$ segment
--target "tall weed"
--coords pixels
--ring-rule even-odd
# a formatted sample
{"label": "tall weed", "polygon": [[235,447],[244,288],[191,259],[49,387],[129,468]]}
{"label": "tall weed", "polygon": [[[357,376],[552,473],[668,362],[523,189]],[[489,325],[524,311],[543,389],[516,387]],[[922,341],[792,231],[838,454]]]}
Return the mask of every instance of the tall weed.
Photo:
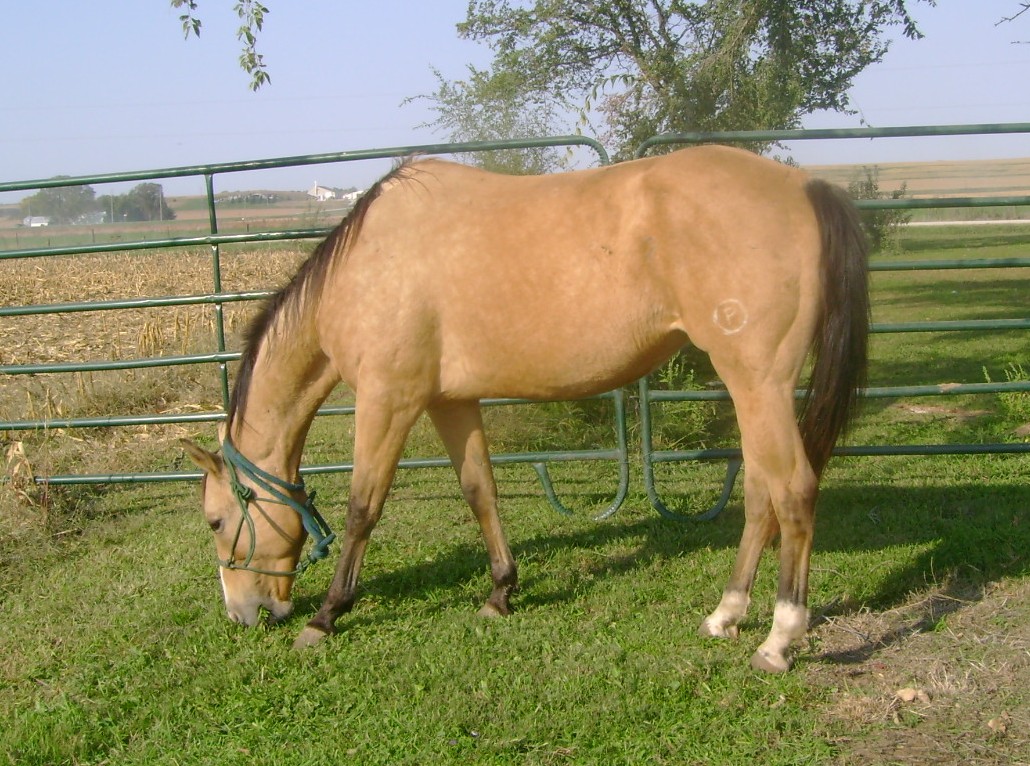
{"label": "tall weed", "polygon": [[[665,402],[652,408],[652,428],[653,442],[658,449],[698,448],[705,446],[707,441],[713,437],[719,413],[719,406],[715,401],[689,401]],[[690,352],[681,352],[650,376],[649,382],[654,389],[672,391],[702,391],[707,387],[699,382],[699,370]]]}
{"label": "tall weed", "polygon": [[[997,394],[999,404],[1003,414],[1007,421],[1019,426],[1030,423],[1030,392],[1024,391],[1010,391]],[[1030,381],[1030,375],[1020,362],[1011,362],[1003,368],[1003,374],[1007,382],[1012,383]],[[994,382],[986,366],[984,366],[983,371],[986,382]]]}

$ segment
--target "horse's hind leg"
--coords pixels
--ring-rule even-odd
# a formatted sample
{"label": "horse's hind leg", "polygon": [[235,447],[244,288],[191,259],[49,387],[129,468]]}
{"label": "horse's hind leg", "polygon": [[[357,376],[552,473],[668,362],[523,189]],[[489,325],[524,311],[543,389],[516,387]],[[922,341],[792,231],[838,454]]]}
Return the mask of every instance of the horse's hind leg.
{"label": "horse's hind leg", "polygon": [[749,467],[744,476],[745,524],[734,567],[717,609],[703,621],[700,630],[703,635],[736,639],[738,635],[737,624],[746,614],[750,601],[750,596],[762,550],[775,536],[779,529],[765,479]]}
{"label": "horse's hind leg", "polygon": [[780,531],[781,537],[779,582],[772,631],[751,659],[753,667],[772,672],[788,670],[790,645],[805,635],[808,620],[807,603],[808,572],[814,522],[817,479],[808,461],[794,415],[792,386],[765,386],[742,392],[733,392],[741,433],[746,475],[745,496],[746,521],[736,564],[719,606],[703,623],[702,630],[713,635],[736,635],[736,623],[744,615],[762,548]]}
{"label": "horse's hind leg", "polygon": [[345,531],[342,539],[341,552],[332,582],[320,610],[299,635],[294,643],[295,649],[314,644],[335,631],[335,622],[338,617],[351,609],[355,600],[359,575],[369,537],[379,518],[409,431],[423,409],[406,391],[403,396],[387,391],[368,392],[362,391],[358,398],[355,417],[354,463]]}
{"label": "horse's hind leg", "polygon": [[471,508],[482,530],[490,561],[493,589],[479,614],[487,616],[507,615],[511,612],[509,598],[517,584],[517,572],[515,563],[499,520],[496,487],[493,475],[478,401],[453,403],[432,407],[429,414],[447,450],[458,477],[464,497]]}

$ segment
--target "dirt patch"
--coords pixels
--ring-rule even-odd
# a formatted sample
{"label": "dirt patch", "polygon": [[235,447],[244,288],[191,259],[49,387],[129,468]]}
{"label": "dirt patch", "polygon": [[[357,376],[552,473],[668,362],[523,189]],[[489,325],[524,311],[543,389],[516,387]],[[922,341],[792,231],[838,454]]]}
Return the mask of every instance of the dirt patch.
{"label": "dirt patch", "polygon": [[815,684],[833,691],[826,717],[827,735],[839,748],[839,764],[1030,764],[1030,578],[977,589],[947,584],[922,593],[897,609],[876,613],[863,610],[823,616],[812,632],[814,652],[806,658],[801,671]]}
{"label": "dirt patch", "polygon": [[951,407],[921,403],[901,402],[893,406],[898,412],[931,418],[950,418],[965,423],[991,414],[989,410],[977,409],[966,409],[959,407]]}

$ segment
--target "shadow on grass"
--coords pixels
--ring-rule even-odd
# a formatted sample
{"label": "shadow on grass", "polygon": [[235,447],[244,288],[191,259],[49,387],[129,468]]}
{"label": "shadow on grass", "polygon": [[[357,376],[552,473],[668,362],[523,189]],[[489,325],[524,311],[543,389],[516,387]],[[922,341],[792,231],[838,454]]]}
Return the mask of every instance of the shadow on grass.
{"label": "shadow on grass", "polygon": [[[826,493],[825,503],[834,517],[825,523],[816,538],[817,551],[875,551],[894,547],[919,546],[922,551],[903,561],[889,562],[872,595],[863,602],[813,606],[812,613],[818,615],[817,622],[827,618],[853,616],[867,608],[879,613],[905,606],[906,613],[897,623],[863,637],[858,646],[821,655],[819,659],[840,664],[858,664],[913,635],[936,630],[945,618],[982,599],[988,583],[1030,575],[1030,509],[1026,502],[1028,488],[1024,484],[994,482],[989,485],[967,484],[947,487],[901,488],[872,485],[838,488]],[[928,594],[919,604],[911,605],[913,594]]]}
{"label": "shadow on grass", "polygon": [[[922,548],[907,561],[891,562],[863,603],[841,609],[812,604],[812,614],[839,615],[862,608],[885,611],[907,602],[913,592],[924,591],[928,584],[942,584],[946,589],[919,620],[905,627],[896,637],[880,637],[867,648],[869,652],[912,632],[930,629],[947,614],[974,600],[988,582],[1030,574],[1030,509],[1026,502],[1028,487],[1015,482],[910,488],[857,484],[853,486],[827,488],[821,496],[815,546],[817,553],[853,553],[910,547]],[[581,529],[539,534],[513,543],[515,561],[558,559],[556,554],[577,550],[596,552],[587,566],[556,573],[548,568],[523,582],[523,590],[514,600],[515,609],[575,602],[591,589],[603,586],[605,579],[645,572],[654,561],[675,559],[701,549],[735,549],[741,529],[741,508],[733,506],[714,522],[675,523],[656,516],[621,521],[619,516]],[[470,582],[482,583],[482,599],[488,593],[488,559],[481,544],[463,543],[428,561],[377,572],[367,571],[363,591],[379,601],[377,609],[341,619],[342,631],[396,619],[399,604],[433,595],[439,608],[477,609],[482,600],[468,596]],[[321,592],[297,598],[297,617],[312,615],[321,602]]]}
{"label": "shadow on grass", "polygon": [[1018,274],[1002,279],[964,279],[961,272],[947,275],[947,280],[935,271],[922,282],[911,281],[883,285],[881,289],[874,289],[872,296],[874,310],[877,314],[876,321],[882,322],[899,321],[890,310],[895,309],[905,312],[901,319],[929,319],[935,317],[943,319],[999,319],[1020,318],[1022,306],[1019,297],[1023,286],[1029,281],[1023,269]]}
{"label": "shadow on grass", "polygon": [[[511,543],[512,552],[517,562],[547,558],[556,552],[576,550],[601,552],[614,547],[622,548],[627,541],[639,541],[632,553],[613,555],[601,553],[584,577],[584,572],[569,572],[568,585],[543,591],[534,587],[534,582],[522,573],[521,590],[512,601],[515,609],[570,602],[582,596],[584,584],[595,579],[637,571],[656,559],[678,557],[695,548],[733,546],[740,531],[726,523],[701,526],[670,523],[656,517],[623,522],[615,519],[595,523],[586,529],[572,532],[545,533]],[[384,606],[376,612],[384,612],[403,601],[424,597],[428,592],[438,593],[440,606],[459,608],[464,605],[475,611],[489,593],[488,558],[483,544],[464,543],[453,546],[445,553],[430,560],[384,572],[365,571],[362,594],[373,594]],[[322,594],[311,594],[299,598],[295,603],[297,613],[304,614],[315,611],[321,603]],[[463,587],[471,581],[482,582],[481,599],[470,600]]]}
{"label": "shadow on grass", "polygon": [[[1022,229],[995,230],[990,227],[965,227],[952,234],[942,234],[940,230],[929,229],[917,230],[907,228],[904,239],[902,256],[928,252],[932,253],[944,250],[966,250],[984,247],[998,247],[1025,244],[1028,240],[1028,232]],[[890,260],[890,255],[883,260]]]}

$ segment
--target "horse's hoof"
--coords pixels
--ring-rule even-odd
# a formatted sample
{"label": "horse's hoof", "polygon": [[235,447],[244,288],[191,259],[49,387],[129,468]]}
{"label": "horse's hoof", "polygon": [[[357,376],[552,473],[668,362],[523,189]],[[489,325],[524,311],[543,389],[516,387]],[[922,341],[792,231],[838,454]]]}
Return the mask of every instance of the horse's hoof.
{"label": "horse's hoof", "polygon": [[323,641],[327,638],[328,634],[321,630],[309,625],[302,630],[295,640],[292,646],[293,650],[302,650],[314,646]]}
{"label": "horse's hoof", "polygon": [[702,622],[699,631],[700,635],[708,637],[729,639],[736,640],[739,638],[739,628],[735,625],[717,626],[707,619]]}
{"label": "horse's hoof", "polygon": [[751,665],[753,669],[769,673],[785,673],[790,669],[791,664],[784,655],[775,655],[760,649],[754,653],[751,659]]}
{"label": "horse's hoof", "polygon": [[508,616],[510,614],[510,610],[504,610],[488,600],[478,612],[478,617],[492,618],[496,618]]}

